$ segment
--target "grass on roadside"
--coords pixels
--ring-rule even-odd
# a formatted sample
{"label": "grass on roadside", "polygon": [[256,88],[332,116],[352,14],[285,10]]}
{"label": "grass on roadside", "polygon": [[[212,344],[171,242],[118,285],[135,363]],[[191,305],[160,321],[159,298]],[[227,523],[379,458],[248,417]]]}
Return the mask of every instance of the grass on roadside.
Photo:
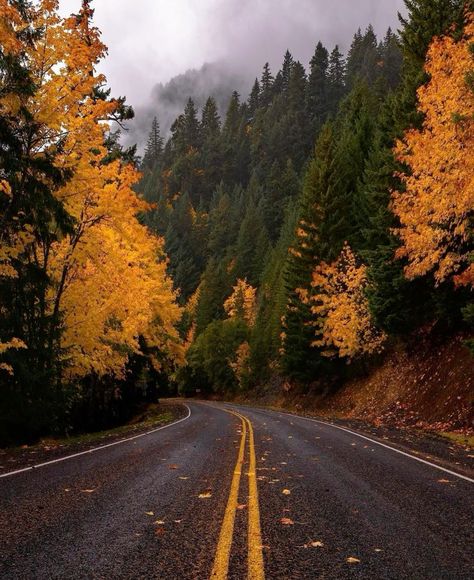
{"label": "grass on roadside", "polygon": [[470,447],[474,447],[474,435],[467,435],[462,433],[450,432],[437,432],[442,437],[448,439],[453,442],[461,445]]}
{"label": "grass on roadside", "polygon": [[175,414],[170,410],[163,407],[158,404],[149,404],[145,411],[141,413],[126,424],[113,428],[100,431],[85,433],[62,437],[47,437],[43,438],[36,444],[29,446],[24,446],[16,448],[10,448],[9,452],[27,448],[31,449],[36,447],[48,450],[60,447],[79,446],[102,442],[111,438],[116,438],[121,435],[128,435],[133,436],[134,433],[162,425],[171,422],[175,419]]}

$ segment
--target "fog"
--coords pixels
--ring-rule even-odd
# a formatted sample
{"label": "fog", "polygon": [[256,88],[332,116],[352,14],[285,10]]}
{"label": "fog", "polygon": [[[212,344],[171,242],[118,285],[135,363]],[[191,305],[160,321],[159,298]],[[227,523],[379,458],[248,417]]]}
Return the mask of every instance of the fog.
{"label": "fog", "polygon": [[[104,41],[109,48],[109,56],[101,65],[101,69],[106,75],[114,95],[125,95],[137,112],[134,134],[140,142],[142,130],[154,113],[158,114],[165,132],[169,127],[170,120],[190,95],[200,102],[202,93],[214,93],[222,104],[233,87],[245,93],[267,60],[275,71],[279,69],[286,48],[307,67],[318,39],[330,49],[337,43],[345,53],[355,31],[371,23],[381,37],[389,26],[396,29],[398,25],[397,12],[404,9],[404,0],[136,0],[94,0],[95,22],[102,32]],[[65,14],[79,10],[80,0],[60,0],[61,11]],[[202,74],[192,72],[166,86],[170,80],[191,70],[198,71],[207,63]]]}

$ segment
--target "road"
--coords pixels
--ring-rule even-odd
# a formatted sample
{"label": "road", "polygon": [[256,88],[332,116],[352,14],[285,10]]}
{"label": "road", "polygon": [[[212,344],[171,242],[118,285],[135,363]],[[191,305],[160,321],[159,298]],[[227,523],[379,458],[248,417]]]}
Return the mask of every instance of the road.
{"label": "road", "polygon": [[188,417],[176,424],[120,444],[0,479],[0,578],[5,579],[214,579],[398,579],[473,579],[473,475],[445,471],[367,439],[333,426],[276,412],[231,405],[190,402]]}

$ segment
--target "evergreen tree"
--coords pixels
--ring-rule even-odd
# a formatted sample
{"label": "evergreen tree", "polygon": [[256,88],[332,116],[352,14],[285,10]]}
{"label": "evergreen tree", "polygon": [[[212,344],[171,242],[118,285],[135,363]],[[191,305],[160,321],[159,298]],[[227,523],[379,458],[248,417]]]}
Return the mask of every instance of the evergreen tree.
{"label": "evergreen tree", "polygon": [[261,99],[261,91],[260,84],[257,78],[256,78],[249,97],[248,102],[248,107],[249,119],[250,121],[254,119],[256,113],[259,108]]}
{"label": "evergreen tree", "polygon": [[329,111],[328,95],[329,53],[322,43],[318,42],[313,56],[310,62],[310,72],[308,80],[306,100],[307,117],[310,121],[311,125],[311,137],[314,138],[323,126],[327,119]]}
{"label": "evergreen tree", "polygon": [[148,138],[143,159],[142,166],[143,169],[151,170],[160,162],[163,151],[163,138],[161,137],[159,123],[156,115],[153,120],[150,132]]}
{"label": "evergreen tree", "polygon": [[268,61],[264,66],[261,78],[260,85],[261,90],[260,95],[260,102],[262,107],[265,108],[269,106],[273,98],[273,87],[274,79],[270,69]]}
{"label": "evergreen tree", "polygon": [[343,56],[338,47],[337,44],[330,55],[328,71],[328,101],[329,113],[333,116],[336,114],[339,104],[345,93],[345,64]]}

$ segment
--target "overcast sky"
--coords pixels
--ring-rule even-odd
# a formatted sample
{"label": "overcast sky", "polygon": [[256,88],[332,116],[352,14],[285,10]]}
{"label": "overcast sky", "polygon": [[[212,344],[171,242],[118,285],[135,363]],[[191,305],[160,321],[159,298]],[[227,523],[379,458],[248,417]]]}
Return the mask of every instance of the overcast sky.
{"label": "overcast sky", "polygon": [[[314,50],[315,42],[320,39],[329,47],[338,42],[345,51],[352,35],[358,27],[364,28],[371,22],[381,36],[389,26],[398,27],[397,11],[403,9],[403,0],[119,0],[94,0],[95,22],[102,32],[104,41],[109,48],[109,55],[101,68],[107,76],[114,95],[125,95],[132,105],[141,105],[147,102],[154,84],[166,81],[190,68],[200,68],[204,62],[224,61],[252,78],[260,74],[261,66],[268,60],[277,71],[286,48],[306,66]],[[60,0],[61,9],[64,13],[77,12],[81,0]]]}

